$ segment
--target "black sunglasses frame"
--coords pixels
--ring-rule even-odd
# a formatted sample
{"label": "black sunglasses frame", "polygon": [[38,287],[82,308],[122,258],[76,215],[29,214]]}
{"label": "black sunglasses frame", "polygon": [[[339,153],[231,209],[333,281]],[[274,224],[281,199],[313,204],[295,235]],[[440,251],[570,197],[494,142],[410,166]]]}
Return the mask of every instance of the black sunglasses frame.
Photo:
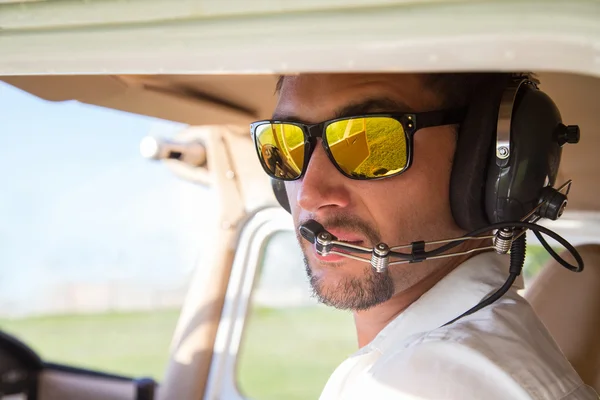
{"label": "black sunglasses frame", "polygon": [[[407,171],[412,164],[413,156],[413,138],[416,132],[424,128],[456,124],[462,123],[466,113],[466,109],[448,109],[415,113],[376,113],[359,115],[328,120],[315,124],[306,124],[298,122],[275,120],[263,120],[254,122],[250,126],[250,130],[256,152],[262,167],[271,178],[283,181],[294,181],[302,178],[306,171],[310,157],[316,146],[316,140],[321,137],[323,146],[328,157],[337,170],[345,176],[354,180],[377,180],[397,176]],[[359,118],[367,118],[370,117],[384,117],[391,118],[399,122],[403,127],[406,140],[407,161],[406,165],[402,170],[390,175],[371,177],[360,177],[347,174],[337,163],[329,147],[326,136],[326,130],[329,125],[341,121]],[[304,135],[304,160],[301,171],[298,177],[292,179],[275,176],[266,166],[259,148],[256,133],[257,128],[269,124],[285,124],[300,127]]]}

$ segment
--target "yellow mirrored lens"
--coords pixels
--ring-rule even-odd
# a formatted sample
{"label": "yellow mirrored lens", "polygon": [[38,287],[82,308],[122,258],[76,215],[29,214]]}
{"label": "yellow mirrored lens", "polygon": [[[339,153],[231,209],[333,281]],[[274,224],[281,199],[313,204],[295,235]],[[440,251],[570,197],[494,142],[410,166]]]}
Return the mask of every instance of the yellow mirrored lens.
{"label": "yellow mirrored lens", "polygon": [[255,133],[257,146],[261,161],[266,168],[270,171],[273,176],[283,179],[295,179],[299,177],[304,163],[304,136],[301,128],[292,124],[278,123],[271,123],[258,126]]}
{"label": "yellow mirrored lens", "polygon": [[359,178],[385,177],[402,171],[406,166],[408,153],[405,133],[402,124],[393,118],[385,117],[366,117],[364,118],[353,118],[332,123],[326,127],[326,139],[334,159],[339,166],[346,174]]}

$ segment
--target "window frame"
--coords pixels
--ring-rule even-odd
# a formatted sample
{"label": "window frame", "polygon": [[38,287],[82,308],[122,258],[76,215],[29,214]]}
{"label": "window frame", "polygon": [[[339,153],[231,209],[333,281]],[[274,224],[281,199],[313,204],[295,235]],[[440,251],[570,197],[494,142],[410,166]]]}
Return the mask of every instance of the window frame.
{"label": "window frame", "polygon": [[224,304],[215,340],[209,374],[204,399],[247,400],[237,388],[236,369],[239,351],[247,321],[248,313],[255,284],[260,272],[259,266],[269,240],[276,234],[282,232],[294,232],[292,217],[286,211],[279,207],[273,207],[260,210],[247,220],[241,229],[230,277],[226,290]]}

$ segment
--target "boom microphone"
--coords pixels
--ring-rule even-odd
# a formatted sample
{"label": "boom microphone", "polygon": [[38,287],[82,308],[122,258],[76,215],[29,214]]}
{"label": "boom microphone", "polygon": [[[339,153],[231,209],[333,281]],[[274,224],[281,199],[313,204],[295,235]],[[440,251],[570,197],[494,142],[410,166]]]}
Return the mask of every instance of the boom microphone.
{"label": "boom microphone", "polygon": [[[460,316],[447,323],[451,323],[492,303],[508,291],[522,270],[525,257],[525,234],[527,229],[531,230],[551,256],[566,268],[574,272],[581,272],[584,267],[584,262],[577,250],[565,239],[553,231],[536,223],[540,218],[558,219],[562,214],[567,203],[567,196],[561,192],[566,189],[567,195],[571,185],[571,180],[557,189],[549,187],[545,188],[540,203],[520,221],[495,223],[456,238],[426,242],[418,241],[393,247],[381,242],[370,248],[341,241],[315,220],[308,220],[299,227],[299,232],[303,238],[312,244],[319,255],[325,256],[333,254],[370,264],[377,273],[387,273],[389,266],[464,255],[476,252],[492,250],[499,254],[511,253],[509,276],[504,285],[494,293]],[[549,236],[566,248],[573,255],[577,265],[571,265],[551,249],[542,234]],[[469,240],[482,240],[489,241],[486,245],[462,252],[448,252],[457,246]],[[424,250],[429,246],[439,246],[431,250]]]}

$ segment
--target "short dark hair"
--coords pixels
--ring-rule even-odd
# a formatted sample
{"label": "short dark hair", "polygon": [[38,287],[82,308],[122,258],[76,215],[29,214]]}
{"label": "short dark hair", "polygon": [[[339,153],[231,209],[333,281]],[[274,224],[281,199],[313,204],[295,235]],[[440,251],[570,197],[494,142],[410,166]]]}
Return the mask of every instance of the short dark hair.
{"label": "short dark hair", "polygon": [[[438,92],[441,98],[440,107],[447,108],[463,107],[470,104],[473,94],[479,86],[489,84],[490,80],[503,79],[507,79],[507,76],[514,75],[524,75],[522,74],[496,73],[476,73],[464,72],[462,73],[427,73],[422,75],[425,79],[426,84],[430,86],[434,91]],[[275,88],[276,93],[280,93],[286,75],[280,75]]]}
{"label": "short dark hair", "polygon": [[439,93],[441,101],[440,107],[447,108],[463,107],[467,106],[472,102],[474,93],[482,87],[489,86],[492,82],[507,81],[511,74],[507,73],[468,73],[440,73],[424,74],[426,80],[426,84],[433,90]]}
{"label": "short dark hair", "polygon": [[434,73],[430,74],[423,74],[425,84],[433,91],[439,94],[440,102],[440,106],[443,108],[462,107],[468,104],[474,89],[477,84],[477,74],[463,73]]}

